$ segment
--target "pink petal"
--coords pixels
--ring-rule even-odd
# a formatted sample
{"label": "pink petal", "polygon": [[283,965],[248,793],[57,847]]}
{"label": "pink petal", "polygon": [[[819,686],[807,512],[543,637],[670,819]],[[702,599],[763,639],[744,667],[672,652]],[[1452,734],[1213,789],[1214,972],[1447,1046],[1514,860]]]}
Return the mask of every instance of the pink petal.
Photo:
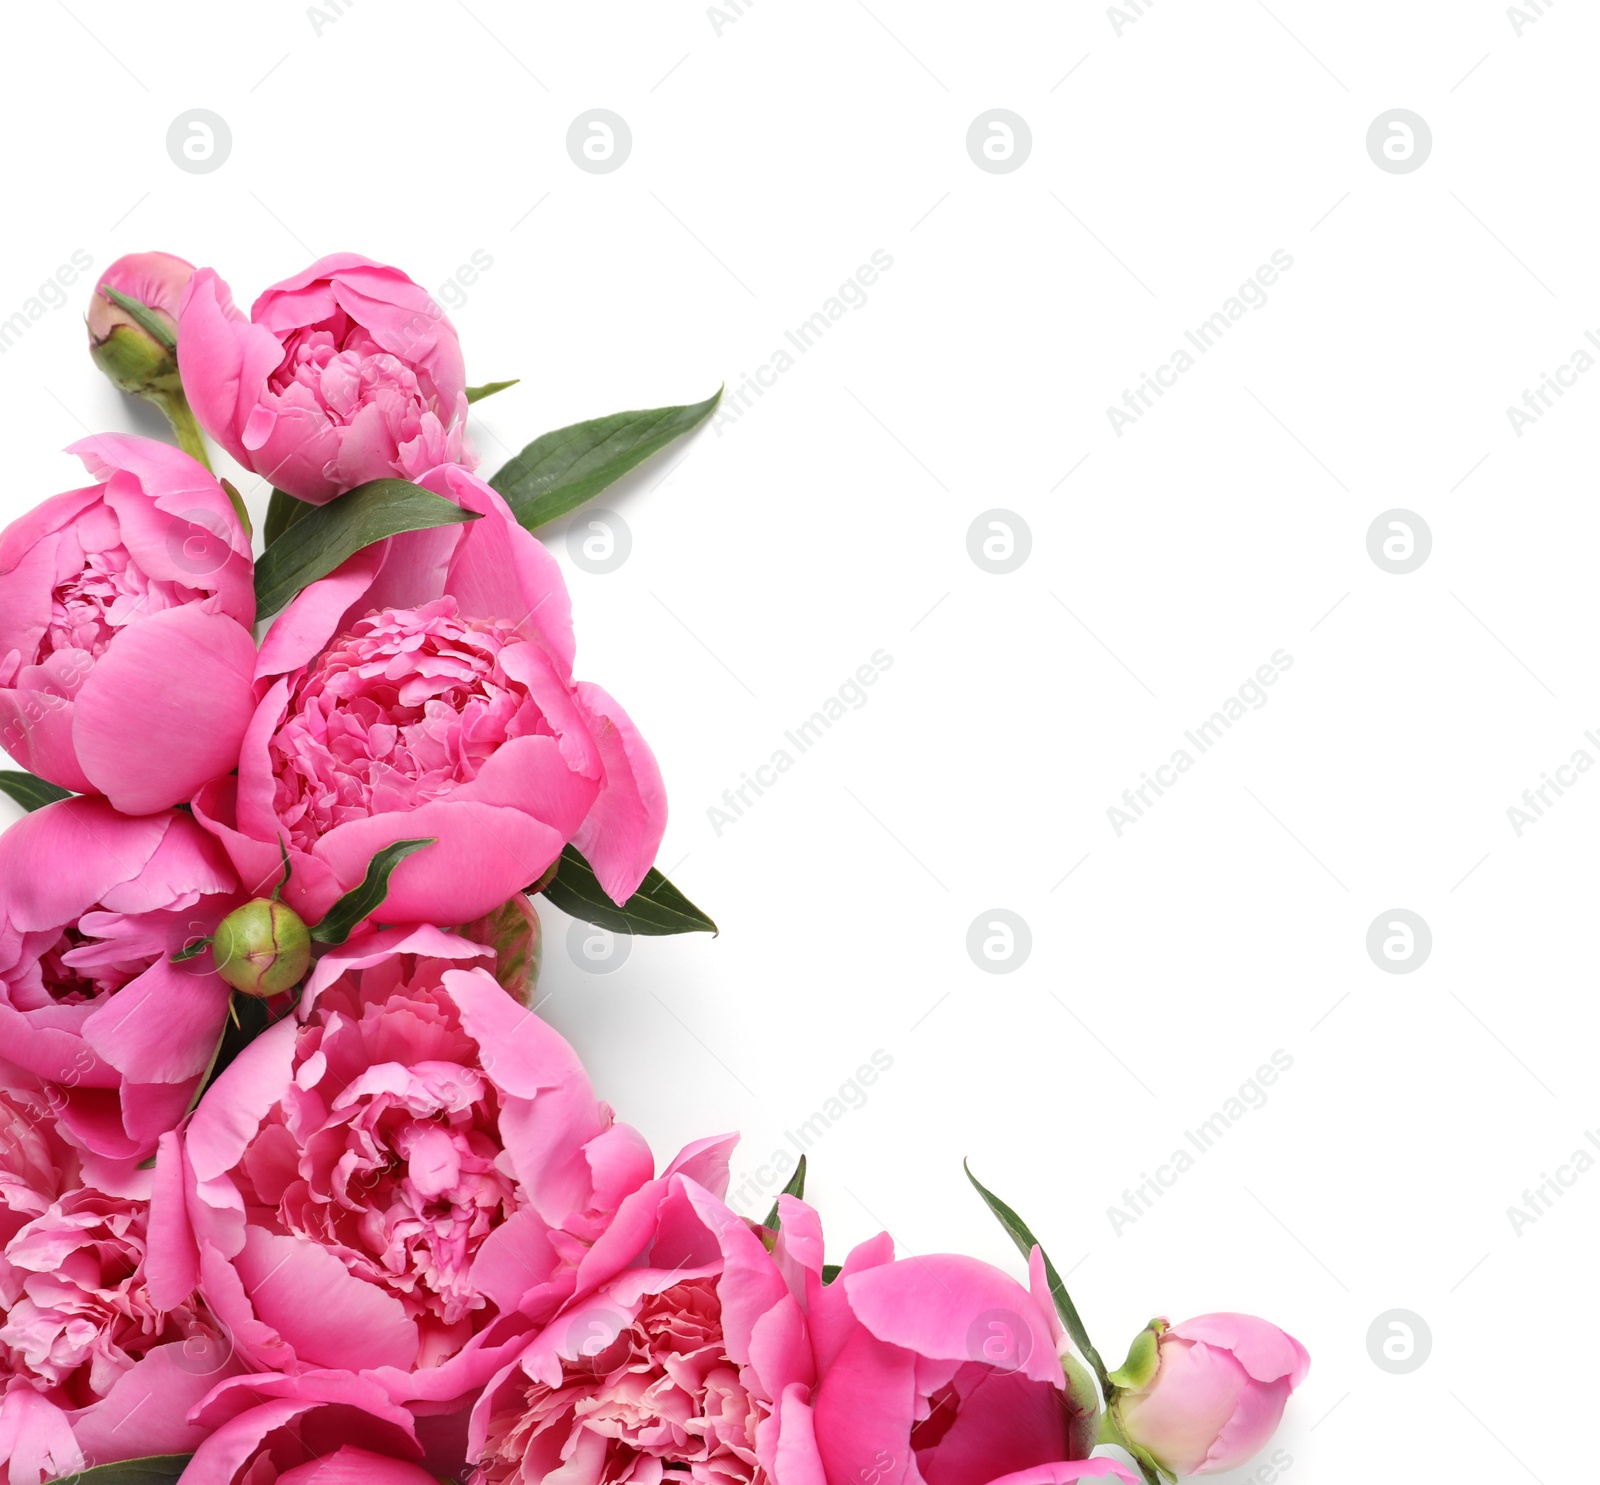
{"label": "pink petal", "polygon": [[211,779],[230,772],[238,762],[240,744],[255,706],[251,683],[256,654],[251,634],[230,618],[190,605],[167,610],[124,628],[99,659],[74,704],[73,738],[84,772],[120,811],[139,815],[184,801]]}
{"label": "pink petal", "polygon": [[605,781],[598,798],[574,838],[574,843],[591,864],[602,887],[619,905],[632,895],[653,864],[667,824],[667,805],[664,785],[654,756],[621,707],[598,686],[581,682],[576,689],[577,700],[588,716],[605,765]]}
{"label": "pink petal", "polygon": [[228,1016],[229,989],[213,972],[198,973],[193,964],[173,964],[164,956],[120,990],[86,1020],[81,1031],[86,1042],[131,1083],[179,1083],[200,1076],[208,1067]]}
{"label": "pink petal", "polygon": [[408,1368],[415,1364],[419,1348],[418,1332],[398,1299],[349,1273],[335,1254],[303,1238],[276,1235],[250,1225],[244,1247],[233,1261],[258,1317],[282,1336],[301,1360],[312,1365],[355,1370],[386,1365]]}

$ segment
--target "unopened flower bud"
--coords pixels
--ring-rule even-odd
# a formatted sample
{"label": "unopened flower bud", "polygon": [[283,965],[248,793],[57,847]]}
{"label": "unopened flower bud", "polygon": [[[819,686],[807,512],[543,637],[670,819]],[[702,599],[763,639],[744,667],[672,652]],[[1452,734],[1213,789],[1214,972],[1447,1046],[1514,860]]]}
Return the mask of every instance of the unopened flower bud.
{"label": "unopened flower bud", "polygon": [[1123,1367],[1109,1375],[1114,1388],[1103,1440],[1127,1446],[1136,1457],[1176,1476],[1230,1471],[1257,1453],[1277,1428],[1290,1394],[1305,1376],[1310,1360],[1299,1342],[1275,1326],[1251,1316],[1219,1312],[1173,1326],[1155,1319],[1135,1340]]}
{"label": "unopened flower bud", "polygon": [[456,930],[460,935],[495,950],[494,974],[499,983],[524,1006],[532,1007],[542,954],[542,930],[537,910],[526,894],[519,893],[498,908],[471,923],[462,925]]}
{"label": "unopened flower bud", "polygon": [[[178,308],[184,288],[195,270],[188,262],[164,252],[126,255],[111,265],[96,284],[87,313],[91,355],[98,366],[121,390],[138,395],[176,392],[179,386],[175,346]],[[133,308],[116,302],[119,296]]]}
{"label": "unopened flower bud", "polygon": [[123,391],[155,402],[165,413],[183,450],[209,469],[203,436],[183,392],[176,352],[178,311],[187,285],[195,270],[191,264],[169,253],[153,252],[123,256],[110,266],[96,284],[86,316],[92,358],[113,383]]}
{"label": "unopened flower bud", "polygon": [[312,956],[308,926],[286,903],[270,899],[254,899],[223,918],[213,937],[212,948],[217,972],[226,983],[242,993],[265,999],[294,988],[306,974]]}

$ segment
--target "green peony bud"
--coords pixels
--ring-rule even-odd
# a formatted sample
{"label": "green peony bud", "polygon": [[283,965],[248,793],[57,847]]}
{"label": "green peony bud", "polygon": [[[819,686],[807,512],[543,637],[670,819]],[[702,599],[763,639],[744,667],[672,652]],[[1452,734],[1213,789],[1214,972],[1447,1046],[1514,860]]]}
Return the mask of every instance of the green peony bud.
{"label": "green peony bud", "polygon": [[282,901],[255,898],[224,918],[213,935],[212,948],[217,972],[226,983],[245,994],[265,999],[292,989],[305,977],[311,958],[310,931],[302,919]]}

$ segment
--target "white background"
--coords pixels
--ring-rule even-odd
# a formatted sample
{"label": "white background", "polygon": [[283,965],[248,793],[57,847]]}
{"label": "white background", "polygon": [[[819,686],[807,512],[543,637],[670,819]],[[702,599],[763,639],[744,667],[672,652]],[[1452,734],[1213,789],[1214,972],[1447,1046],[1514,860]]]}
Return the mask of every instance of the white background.
{"label": "white background", "polygon": [[[600,577],[568,560],[584,674],[622,698],[661,758],[673,806],[661,864],[723,927],[719,939],[640,940],[613,975],[581,970],[549,913],[544,1009],[586,1056],[600,1090],[667,1155],[691,1137],[738,1126],[749,1212],[783,1181],[759,1168],[878,1051],[893,1065],[810,1150],[833,1259],[883,1225],[909,1253],[958,1248],[1021,1269],[961,1175],[962,1156],[1035,1225],[1112,1360],[1149,1315],[1246,1309],[1295,1331],[1314,1359],[1281,1434],[1292,1481],[1572,1478],[1564,1420],[1590,1411],[1596,1173],[1518,1235],[1507,1214],[1593,1127],[1595,829],[1600,775],[1587,774],[1518,838],[1505,812],[1600,729],[1593,651],[1597,370],[1518,436],[1505,411],[1600,329],[1595,243],[1594,14],[1568,2],[1519,27],[1489,0],[1155,3],[1119,27],[1100,5],[757,0],[729,23],[684,0],[549,4],[136,5],[77,0],[9,12],[4,122],[11,207],[0,247],[0,320],[70,259],[161,247],[222,270],[242,303],[320,254],[349,248],[397,263],[438,292],[478,250],[494,260],[454,311],[473,380],[523,378],[473,416],[485,474],[539,432],[613,410],[695,400],[758,369],[878,249],[894,266],[742,416],[665,455],[601,499],[632,529],[630,560]],[[0,355],[8,517],[80,479],[58,449],[93,429],[153,425],[101,381],[83,351],[83,283]],[[1294,260],[1257,307],[1120,438],[1106,413],[1279,249]],[[894,664],[822,742],[719,836],[706,813],[878,649]],[[1294,664],[1213,750],[1119,837],[1106,813],[1278,649]],[[1279,1049],[1294,1065],[1156,1205],[1117,1234],[1107,1213]],[[1414,974],[1384,974],[1365,952],[1368,924],[1397,906],[1427,920],[1433,953]],[[633,153],[614,174],[585,174],[566,153],[568,125],[598,107],[628,120]],[[964,948],[969,924],[997,906],[1027,921],[1033,950],[1014,974],[983,974]],[[167,157],[167,128],[194,107],[227,119],[233,152],[215,173],[185,174]],[[1373,518],[1399,506],[1424,517],[1434,548],[1409,576],[1381,571],[1365,548]],[[965,546],[974,517],[999,506],[1026,520],[1032,555],[1007,577],[980,570]],[[1390,174],[1367,155],[1368,125],[1397,107],[1427,119],[1433,152],[1419,171]],[[998,107],[1027,120],[1033,148],[1019,170],[986,174],[966,153],[968,125]],[[1433,1353],[1407,1376],[1374,1365],[1367,1328],[1393,1308],[1425,1318]]]}

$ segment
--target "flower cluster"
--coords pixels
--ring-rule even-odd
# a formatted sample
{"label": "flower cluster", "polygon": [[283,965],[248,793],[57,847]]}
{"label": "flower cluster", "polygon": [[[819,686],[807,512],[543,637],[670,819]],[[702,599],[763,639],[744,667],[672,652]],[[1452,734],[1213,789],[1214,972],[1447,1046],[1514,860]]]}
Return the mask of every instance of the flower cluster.
{"label": "flower cluster", "polygon": [[[529,1007],[540,954],[535,892],[615,926],[639,909],[711,925],[652,869],[667,811],[652,752],[615,699],[575,674],[571,606],[558,566],[527,525],[529,508],[473,474],[462,352],[452,325],[410,277],[360,256],[337,254],[263,292],[246,319],[215,270],[145,253],[112,265],[89,307],[91,353],[121,388],[159,402],[184,448],[108,432],[75,445],[93,483],[47,500],[0,535],[0,742],[30,772],[0,775],[29,812],[0,837],[0,1455],[8,1485],[31,1485],[126,1461],[190,1485],[543,1485],[1048,1485],[1229,1470],[1265,1444],[1308,1363],[1300,1344],[1267,1323],[1232,1314],[1148,1326],[1118,1373],[1107,1373],[1030,1237],[1026,1281],[956,1254],[897,1259],[885,1234],[827,1265],[821,1224],[797,1180],[761,1223],[725,1203],[732,1136],[697,1141],[664,1166],[596,1094],[575,1051]],[[275,490],[261,559],[241,495],[211,471],[201,430]]]}

